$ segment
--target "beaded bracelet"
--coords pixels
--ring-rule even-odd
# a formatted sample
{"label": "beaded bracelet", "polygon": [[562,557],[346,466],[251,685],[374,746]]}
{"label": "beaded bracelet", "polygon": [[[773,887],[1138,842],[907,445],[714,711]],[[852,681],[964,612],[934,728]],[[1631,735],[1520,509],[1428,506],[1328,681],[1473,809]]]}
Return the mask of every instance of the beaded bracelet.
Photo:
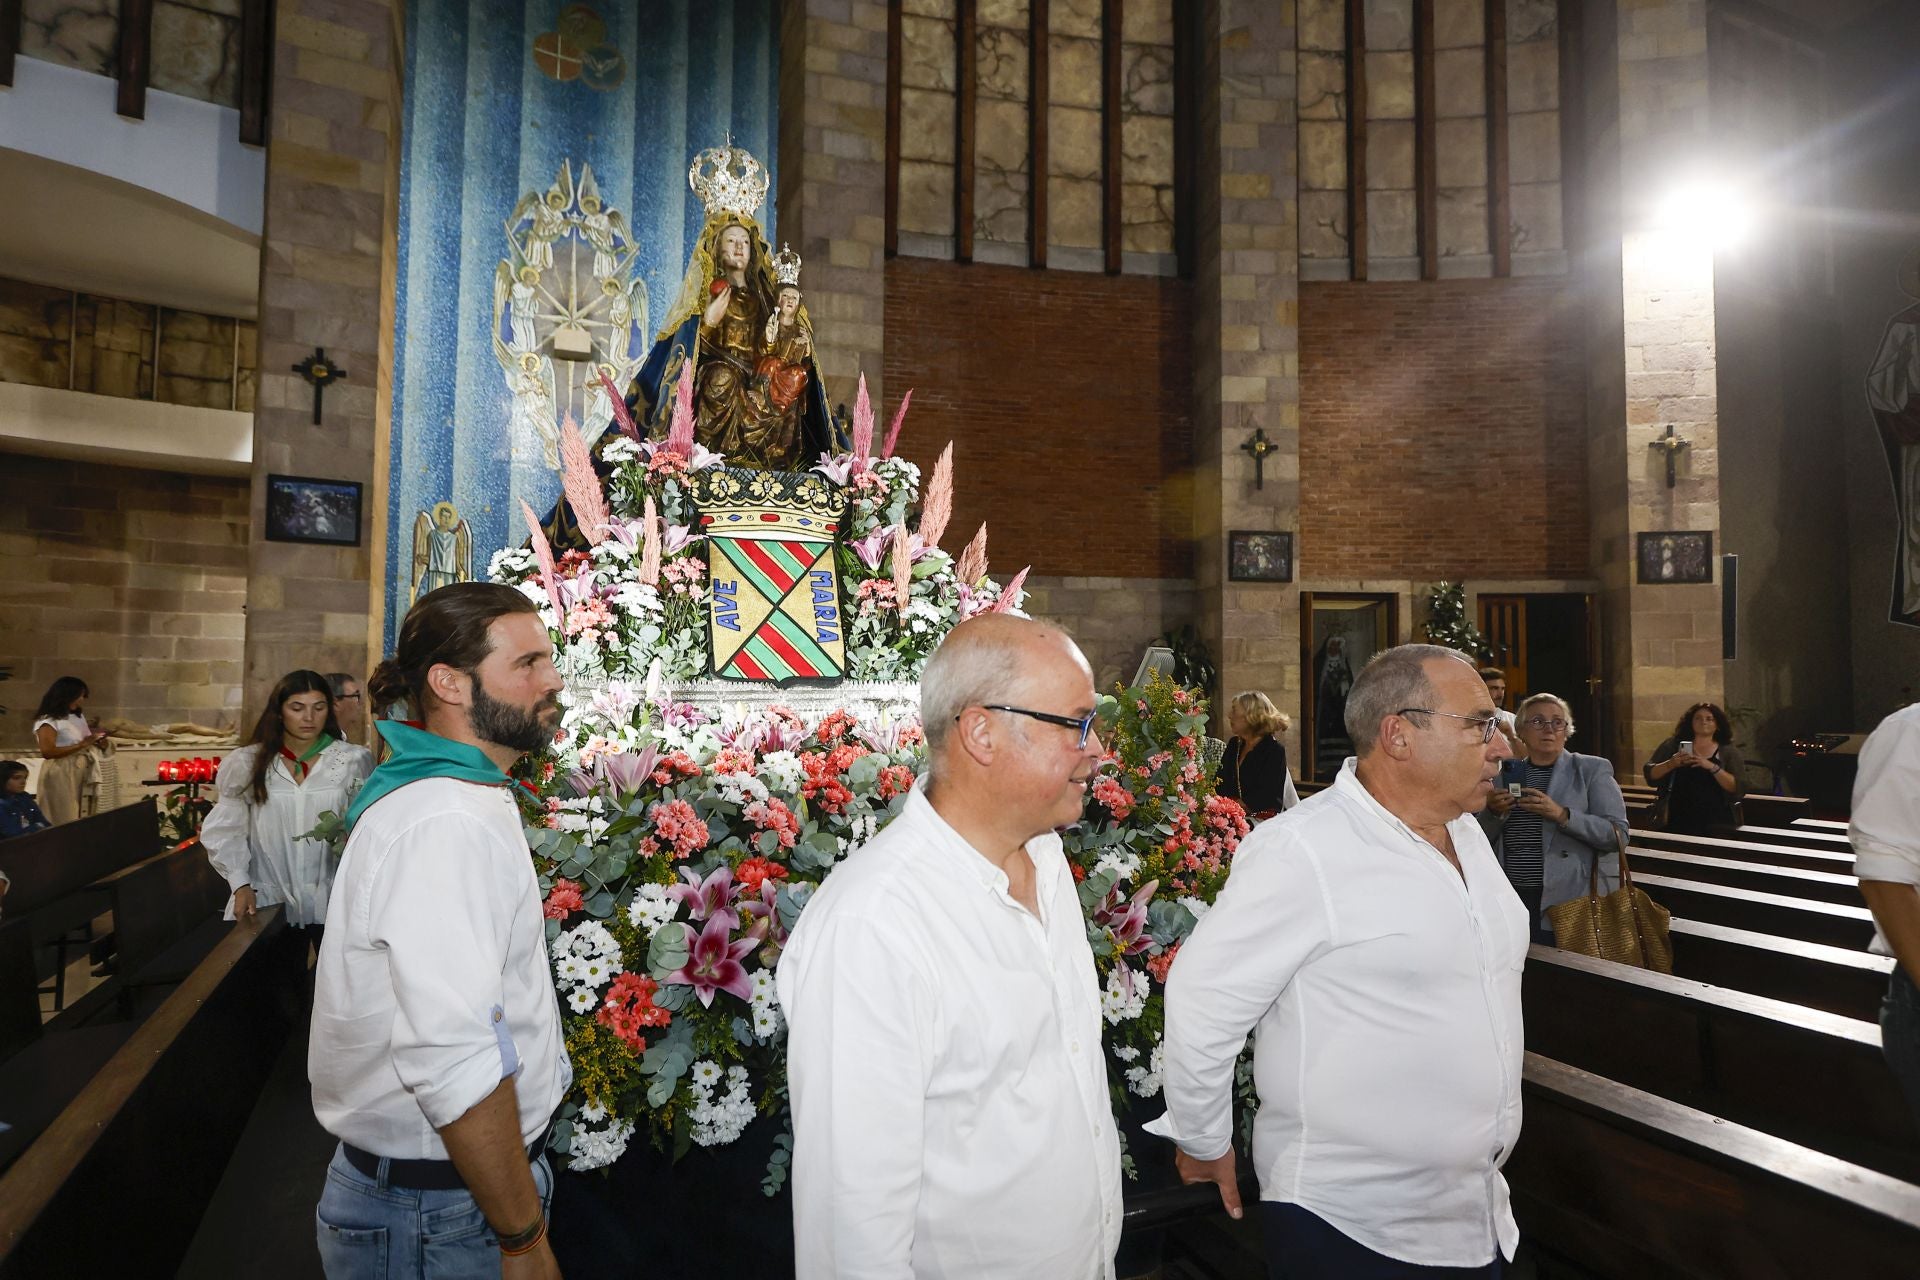
{"label": "beaded bracelet", "polygon": [[547,1227],[546,1219],[544,1213],[531,1225],[517,1232],[499,1235],[499,1247],[504,1256],[520,1256],[531,1252],[545,1236]]}

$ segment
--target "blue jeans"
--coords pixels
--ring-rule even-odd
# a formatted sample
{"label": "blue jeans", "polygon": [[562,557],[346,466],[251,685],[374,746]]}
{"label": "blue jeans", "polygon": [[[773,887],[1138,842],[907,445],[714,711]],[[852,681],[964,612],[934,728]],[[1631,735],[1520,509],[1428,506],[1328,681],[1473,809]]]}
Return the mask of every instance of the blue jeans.
{"label": "blue jeans", "polygon": [[1883,1053],[1901,1088],[1916,1122],[1920,1124],[1920,992],[1903,969],[1897,967],[1890,976],[1889,987],[1881,1008],[1879,1019],[1883,1034]]}
{"label": "blue jeans", "polygon": [[1271,1280],[1499,1280],[1505,1265],[1498,1252],[1490,1263],[1477,1267],[1428,1266],[1394,1259],[1372,1250],[1349,1237],[1312,1212],[1294,1203],[1261,1200],[1260,1206]]}
{"label": "blue jeans", "polygon": [[[316,1213],[318,1247],[326,1277],[337,1280],[499,1280],[502,1258],[495,1236],[470,1193],[464,1190],[421,1191],[391,1186],[354,1168],[338,1148],[331,1162]],[[530,1166],[544,1211],[551,1209],[552,1174],[544,1155]]]}

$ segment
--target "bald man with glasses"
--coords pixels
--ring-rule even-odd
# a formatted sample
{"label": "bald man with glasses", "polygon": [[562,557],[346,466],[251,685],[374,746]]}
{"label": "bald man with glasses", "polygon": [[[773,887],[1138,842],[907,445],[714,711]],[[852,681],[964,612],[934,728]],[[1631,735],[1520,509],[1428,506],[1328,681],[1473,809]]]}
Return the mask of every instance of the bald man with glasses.
{"label": "bald man with glasses", "polygon": [[1496,1277],[1518,1242],[1501,1168],[1519,1135],[1522,1040],[1520,978],[1528,943],[1526,917],[1472,815],[1485,805],[1509,751],[1484,684],[1463,654],[1430,644],[1387,649],[1362,669],[1347,698],[1344,726],[1357,749],[1332,786],[1255,829],[1240,845],[1227,886],[1182,948],[1168,978],[1163,1080],[1168,1113],[1146,1127],[1177,1142],[1176,1164],[1186,1182],[1217,1182],[1229,1213],[1240,1217],[1231,1105],[1236,1062],[1250,1031],[1258,1029],[1253,1068],[1260,1099],[1251,1144],[1272,1276],[1289,1280],[1446,1280],[1451,1277]]}
{"label": "bald man with glasses", "polygon": [[1077,821],[1102,755],[1090,669],[1075,644],[1058,630],[1012,615],[985,615],[957,626],[930,659],[920,687],[929,764],[896,817],[869,843],[853,851],[806,906],[777,967],[778,995],[790,1028],[787,1063],[794,1121],[793,1194],[798,1280],[993,1277],[997,1280],[1112,1280],[1121,1222],[1119,1149],[1101,1044],[1101,1001],[1076,890],[1056,828]]}

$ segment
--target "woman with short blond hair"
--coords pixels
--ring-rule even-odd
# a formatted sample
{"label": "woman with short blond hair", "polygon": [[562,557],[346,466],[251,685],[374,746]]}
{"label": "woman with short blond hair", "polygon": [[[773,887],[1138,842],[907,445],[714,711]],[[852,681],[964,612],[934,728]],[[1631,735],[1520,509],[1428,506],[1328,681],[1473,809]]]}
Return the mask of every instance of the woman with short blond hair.
{"label": "woman with short blond hair", "polygon": [[1229,703],[1228,715],[1230,738],[1220,764],[1216,788],[1219,794],[1238,801],[1254,821],[1271,816],[1298,802],[1287,766],[1285,747],[1278,737],[1290,728],[1290,721],[1262,691],[1246,691],[1235,696]]}

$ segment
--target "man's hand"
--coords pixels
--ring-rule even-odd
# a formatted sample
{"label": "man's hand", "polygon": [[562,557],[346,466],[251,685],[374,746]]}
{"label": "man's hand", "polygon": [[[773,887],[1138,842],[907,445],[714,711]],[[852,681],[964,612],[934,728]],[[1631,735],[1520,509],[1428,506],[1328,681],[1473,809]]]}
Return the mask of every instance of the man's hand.
{"label": "man's hand", "polygon": [[1175,1165],[1183,1183],[1188,1185],[1209,1182],[1218,1185],[1223,1205],[1231,1218],[1240,1219],[1243,1214],[1235,1167],[1235,1155],[1230,1145],[1224,1155],[1209,1161],[1201,1161],[1176,1148]]}
{"label": "man's hand", "polygon": [[250,886],[243,886],[233,892],[233,912],[236,920],[243,920],[255,915],[257,908],[257,892]]}
{"label": "man's hand", "polygon": [[528,1253],[516,1256],[502,1256],[502,1280],[561,1280],[561,1272],[552,1251],[549,1239],[543,1237],[536,1247]]}

